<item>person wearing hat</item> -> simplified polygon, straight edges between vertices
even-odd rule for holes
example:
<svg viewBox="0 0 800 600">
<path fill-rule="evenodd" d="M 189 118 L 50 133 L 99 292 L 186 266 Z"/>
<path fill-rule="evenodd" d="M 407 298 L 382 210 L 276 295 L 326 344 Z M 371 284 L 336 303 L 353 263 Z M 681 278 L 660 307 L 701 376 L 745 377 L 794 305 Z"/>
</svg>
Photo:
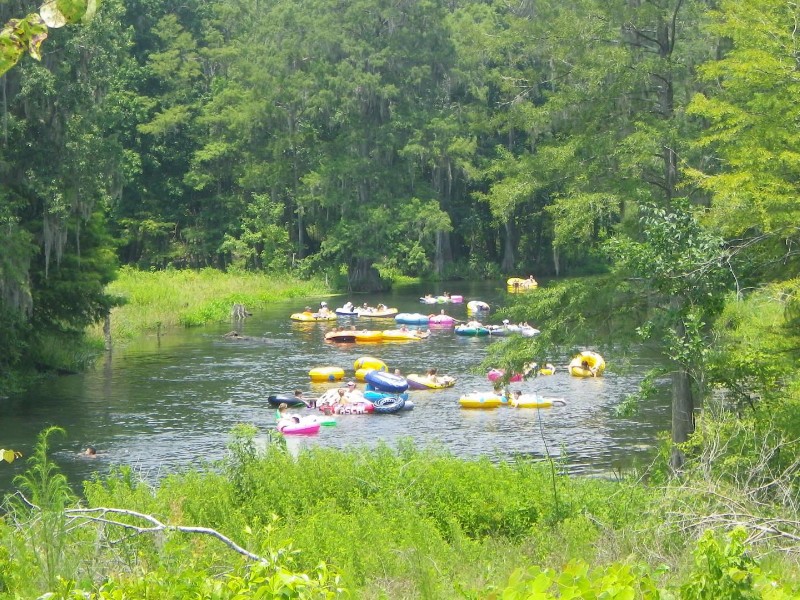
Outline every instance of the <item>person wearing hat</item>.
<svg viewBox="0 0 800 600">
<path fill-rule="evenodd" d="M 504 319 L 502 322 L 504 326 L 508 326 L 510 323 L 511 322 L 507 319 Z"/>
<path fill-rule="evenodd" d="M 330 312 L 326 302 L 324 301 L 320 303 L 320 307 L 317 313 L 321 316 L 329 316 Z"/>
<path fill-rule="evenodd" d="M 356 384 L 353 380 L 349 380 L 346 385 L 346 391 L 344 396 L 347 402 L 352 403 L 364 402 L 365 398 L 361 392 L 356 388 Z"/>
</svg>

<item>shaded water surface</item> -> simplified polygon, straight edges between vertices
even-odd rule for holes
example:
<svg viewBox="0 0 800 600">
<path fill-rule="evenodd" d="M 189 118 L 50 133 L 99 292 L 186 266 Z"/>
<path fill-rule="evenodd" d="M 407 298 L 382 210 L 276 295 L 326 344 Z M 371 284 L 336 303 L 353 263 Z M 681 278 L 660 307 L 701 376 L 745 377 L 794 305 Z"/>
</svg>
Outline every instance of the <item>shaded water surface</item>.
<svg viewBox="0 0 800 600">
<path fill-rule="evenodd" d="M 352 377 L 354 360 L 364 355 L 375 356 L 404 373 L 423 372 L 431 365 L 458 378 L 454 389 L 410 392 L 415 408 L 396 415 L 340 416 L 335 427 L 324 427 L 317 436 L 289 438 L 293 451 L 305 445 L 330 447 L 394 445 L 402 438 L 412 438 L 418 446 L 438 445 L 461 457 L 562 454 L 574 472 L 605 473 L 648 460 L 658 432 L 669 426 L 668 405 L 663 399 L 644 406 L 634 419 L 614 418 L 613 408 L 636 389 L 642 371 L 649 367 L 645 360 L 630 374 L 614 373 L 614 356 L 605 356 L 610 366 L 602 379 L 571 378 L 563 367 L 571 357 L 557 357 L 558 373 L 512 386 L 523 390 L 566 399 L 567 406 L 543 410 L 501 408 L 487 411 L 461 409 L 457 400 L 463 393 L 492 389 L 485 375 L 470 372 L 482 359 L 493 339 L 456 336 L 451 329 L 433 330 L 430 338 L 419 342 L 333 345 L 322 336 L 336 324 L 291 322 L 287 316 L 316 301 L 302 300 L 277 304 L 248 318 L 239 330 L 248 340 L 229 340 L 222 336 L 234 328 L 230 323 L 148 337 L 115 352 L 86 374 L 58 378 L 41 384 L 24 395 L 0 401 L 0 447 L 18 449 L 28 456 L 39 431 L 51 424 L 67 429 L 67 438 L 57 438 L 53 456 L 74 484 L 116 464 L 129 465 L 150 481 L 170 472 L 221 457 L 236 423 L 254 423 L 263 440 L 274 423 L 274 411 L 266 404 L 266 395 L 300 388 L 318 394 L 334 384 L 310 384 L 308 370 L 320 366 L 339 366 Z M 354 297 L 354 302 L 385 303 L 404 312 L 438 312 L 443 308 L 456 319 L 466 319 L 466 300 L 481 299 L 498 308 L 509 299 L 502 288 L 483 284 L 449 284 L 450 292 L 465 294 L 465 304 L 425 306 L 417 300 L 425 292 L 440 293 L 442 288 L 403 288 L 382 296 Z M 0 491 L 8 491 L 11 477 L 25 466 L 21 460 L 11 465 L 0 465 Z M 395 329 L 394 319 L 361 319 L 355 322 L 359 328 Z M 77 454 L 90 443 L 98 447 L 99 457 L 90 460 Z M 329 299 L 331 309 L 342 304 L 347 298 Z M 500 322 L 493 309 L 486 322 Z"/>
</svg>

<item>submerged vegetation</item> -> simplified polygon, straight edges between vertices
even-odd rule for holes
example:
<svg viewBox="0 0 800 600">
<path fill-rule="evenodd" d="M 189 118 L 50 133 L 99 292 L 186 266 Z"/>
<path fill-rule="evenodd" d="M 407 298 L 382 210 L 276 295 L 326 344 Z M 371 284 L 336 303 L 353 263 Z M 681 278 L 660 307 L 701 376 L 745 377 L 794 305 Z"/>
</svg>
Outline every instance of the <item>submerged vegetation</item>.
<svg viewBox="0 0 800 600">
<path fill-rule="evenodd" d="M 793 598 L 800 592 L 800 546 L 792 532 L 799 524 L 775 495 L 760 494 L 703 476 L 703 465 L 693 466 L 684 479 L 654 486 L 635 479 L 614 481 L 566 476 L 546 462 L 466 461 L 432 449 L 421 450 L 406 442 L 396 449 L 308 450 L 293 458 L 278 438 L 258 448 L 255 427 L 243 425 L 235 429 L 226 459 L 212 468 L 170 475 L 155 488 L 135 478 L 127 467 L 85 484 L 85 501 L 77 503 L 46 455 L 48 437 L 60 430 L 45 430 L 17 495 L 6 499 L 0 530 L 0 598 L 33 598 L 49 591 L 52 598 L 116 599 L 154 597 L 243 598 L 368 598 L 483 599 L 612 598 L 682 599 Z"/>
</svg>

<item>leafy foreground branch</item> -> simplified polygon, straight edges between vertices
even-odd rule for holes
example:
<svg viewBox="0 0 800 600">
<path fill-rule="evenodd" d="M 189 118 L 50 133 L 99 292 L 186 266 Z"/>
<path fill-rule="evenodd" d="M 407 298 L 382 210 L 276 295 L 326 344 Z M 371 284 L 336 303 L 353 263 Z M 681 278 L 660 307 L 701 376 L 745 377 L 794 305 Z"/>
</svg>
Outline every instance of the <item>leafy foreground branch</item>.
<svg viewBox="0 0 800 600">
<path fill-rule="evenodd" d="M 36 60 L 41 60 L 41 46 L 48 36 L 48 28 L 59 28 L 67 24 L 90 20 L 94 15 L 97 9 L 97 0 L 47 0 L 40 5 L 38 13 L 32 13 L 21 18 L 9 20 L 0 31 L 0 75 L 4 74 L 15 65 L 26 53 Z"/>
<path fill-rule="evenodd" d="M 565 599 L 628 598 L 656 599 L 767 598 L 778 600 L 798 596 L 789 576 L 796 565 L 785 553 L 770 557 L 767 571 L 755 557 L 745 529 L 699 530 L 701 515 L 688 527 L 668 511 L 673 489 L 558 475 L 554 484 L 550 467 L 527 461 L 494 464 L 488 460 L 465 461 L 431 450 L 420 451 L 407 442 L 394 449 L 308 450 L 293 458 L 279 440 L 256 449 L 254 427 L 236 429 L 227 458 L 212 469 L 169 476 L 153 489 L 125 468 L 85 484 L 86 506 L 78 506 L 44 450 L 57 427 L 43 433 L 30 460 L 31 470 L 17 482 L 23 490 L 6 499 L 7 512 L 0 524 L 0 598 L 212 598 L 216 599 L 285 598 Z M 761 562 L 767 560 L 769 540 L 759 540 Z"/>
</svg>

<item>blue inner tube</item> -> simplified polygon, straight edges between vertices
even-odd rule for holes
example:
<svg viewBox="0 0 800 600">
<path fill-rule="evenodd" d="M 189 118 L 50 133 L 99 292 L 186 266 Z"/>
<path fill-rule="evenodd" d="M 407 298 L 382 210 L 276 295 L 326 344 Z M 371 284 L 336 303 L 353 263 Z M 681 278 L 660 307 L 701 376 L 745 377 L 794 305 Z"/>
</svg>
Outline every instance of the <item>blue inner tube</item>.
<svg viewBox="0 0 800 600">
<path fill-rule="evenodd" d="M 405 400 L 408 400 L 408 393 L 404 392 L 399 394 L 395 393 L 378 391 L 373 389 L 372 390 L 368 389 L 363 394 L 366 399 L 373 403 L 377 400 L 381 399 L 388 396 L 396 396 L 398 395 Z"/>
<path fill-rule="evenodd" d="M 400 313 L 395 316 L 395 322 L 402 324 L 428 324 L 429 320 L 429 316 L 418 313 Z"/>
<path fill-rule="evenodd" d="M 470 336 L 482 336 L 489 335 L 490 332 L 488 328 L 482 327 L 478 328 L 474 327 L 462 326 L 458 326 L 453 330 L 457 335 Z"/>
<path fill-rule="evenodd" d="M 408 389 L 409 385 L 406 379 L 395 374 L 382 371 L 373 370 L 365 373 L 365 381 L 372 385 L 375 390 L 380 391 L 394 393 L 398 394 L 404 392 Z"/>
<path fill-rule="evenodd" d="M 374 402 L 374 413 L 389 414 L 398 412 L 403 410 L 406 400 L 399 396 L 386 396 L 379 399 Z"/>
</svg>

